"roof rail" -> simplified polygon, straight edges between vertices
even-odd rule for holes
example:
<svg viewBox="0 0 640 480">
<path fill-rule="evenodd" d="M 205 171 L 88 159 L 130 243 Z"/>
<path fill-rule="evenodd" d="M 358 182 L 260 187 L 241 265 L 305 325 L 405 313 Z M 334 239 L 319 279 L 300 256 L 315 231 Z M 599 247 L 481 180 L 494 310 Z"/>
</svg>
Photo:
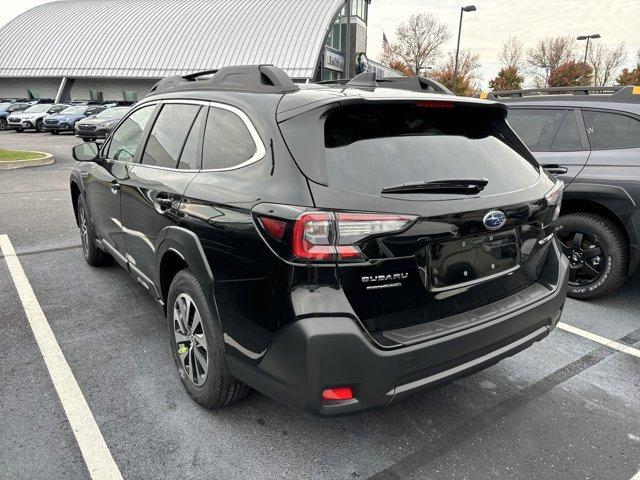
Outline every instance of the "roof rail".
<svg viewBox="0 0 640 480">
<path fill-rule="evenodd" d="M 579 96 L 580 95 L 608 95 L 611 100 L 619 101 L 621 99 L 637 100 L 640 103 L 640 87 L 628 86 L 578 86 L 574 87 L 552 87 L 514 90 L 485 92 L 481 93 L 479 97 L 485 99 L 495 99 L 518 98 L 534 96 L 551 95 L 567 94 Z"/>
<path fill-rule="evenodd" d="M 219 69 L 197 72 L 182 76 L 171 76 L 159 81 L 150 89 L 150 94 L 172 91 L 197 90 L 229 90 L 259 93 L 290 93 L 300 89 L 283 70 L 272 65 L 245 65 L 223 67 Z"/>
<path fill-rule="evenodd" d="M 366 72 L 351 79 L 342 79 L 321 81 L 316 83 L 323 85 L 342 85 L 356 87 L 378 87 L 412 91 L 419 92 L 436 93 L 450 95 L 454 95 L 450 90 L 440 83 L 434 80 L 423 77 L 414 76 L 410 77 L 381 77 L 383 78 L 374 77 L 375 81 L 375 86 L 371 80 L 371 76 L 376 74 L 373 72 Z M 368 76 L 366 81 L 364 75 Z"/>
</svg>

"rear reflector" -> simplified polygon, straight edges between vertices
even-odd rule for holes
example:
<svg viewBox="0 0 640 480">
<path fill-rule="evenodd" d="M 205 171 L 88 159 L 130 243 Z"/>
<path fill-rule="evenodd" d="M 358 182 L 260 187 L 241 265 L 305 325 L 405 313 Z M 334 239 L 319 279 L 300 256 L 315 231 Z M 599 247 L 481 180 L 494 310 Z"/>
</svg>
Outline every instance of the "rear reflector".
<svg viewBox="0 0 640 480">
<path fill-rule="evenodd" d="M 349 400 L 354 398 L 352 392 L 351 387 L 339 387 L 337 388 L 332 388 L 323 390 L 322 395 L 323 400 L 329 401 L 344 400 Z"/>
</svg>

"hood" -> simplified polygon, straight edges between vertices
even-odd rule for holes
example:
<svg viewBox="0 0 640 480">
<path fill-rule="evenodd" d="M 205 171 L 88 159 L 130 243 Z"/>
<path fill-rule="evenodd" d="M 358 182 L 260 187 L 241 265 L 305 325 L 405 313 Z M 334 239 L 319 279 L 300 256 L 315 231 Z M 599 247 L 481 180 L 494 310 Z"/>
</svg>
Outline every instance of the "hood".
<svg viewBox="0 0 640 480">
<path fill-rule="evenodd" d="M 83 115 L 70 115 L 58 114 L 55 114 L 51 115 L 47 115 L 46 119 L 52 119 L 64 122 L 73 122 L 86 117 Z"/>
<path fill-rule="evenodd" d="M 81 120 L 79 123 L 83 125 L 89 125 L 102 126 L 114 124 L 120 121 L 120 118 L 101 118 L 89 117 Z"/>
</svg>

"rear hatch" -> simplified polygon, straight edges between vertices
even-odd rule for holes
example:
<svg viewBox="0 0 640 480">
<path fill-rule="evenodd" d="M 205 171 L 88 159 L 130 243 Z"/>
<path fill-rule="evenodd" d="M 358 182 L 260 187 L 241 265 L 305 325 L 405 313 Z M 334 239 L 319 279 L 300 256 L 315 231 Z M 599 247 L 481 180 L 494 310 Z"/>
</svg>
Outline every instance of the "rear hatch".
<svg viewBox="0 0 640 480">
<path fill-rule="evenodd" d="M 353 309 L 365 328 L 382 344 L 393 344 L 387 331 L 429 323 L 499 301 L 531 287 L 539 277 L 545 258 L 540 252 L 548 246 L 542 239 L 548 236 L 556 207 L 544 197 L 554 186 L 554 181 L 542 171 L 530 154 L 505 123 L 505 109 L 497 105 L 452 101 L 403 100 L 398 102 L 364 101 L 321 107 L 281 123 L 281 130 L 300 168 L 307 177 L 316 208 L 335 213 L 338 245 L 349 245 L 360 252 L 359 258 L 345 257 L 337 262 L 340 283 Z M 358 214 L 381 214 L 379 223 L 364 226 Z"/>
</svg>

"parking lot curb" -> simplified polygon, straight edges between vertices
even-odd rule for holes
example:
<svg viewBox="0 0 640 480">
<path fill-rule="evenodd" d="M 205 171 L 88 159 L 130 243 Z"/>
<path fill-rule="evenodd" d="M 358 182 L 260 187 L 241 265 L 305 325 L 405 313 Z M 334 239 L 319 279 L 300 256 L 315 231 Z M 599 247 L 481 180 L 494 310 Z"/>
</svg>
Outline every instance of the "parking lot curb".
<svg viewBox="0 0 640 480">
<path fill-rule="evenodd" d="M 39 153 L 43 155 L 43 156 L 39 158 L 26 160 L 6 161 L 0 161 L 0 170 L 11 170 L 24 168 L 31 167 L 40 166 L 53 164 L 55 160 L 53 155 L 45 152 L 34 151 L 34 153 Z"/>
</svg>

